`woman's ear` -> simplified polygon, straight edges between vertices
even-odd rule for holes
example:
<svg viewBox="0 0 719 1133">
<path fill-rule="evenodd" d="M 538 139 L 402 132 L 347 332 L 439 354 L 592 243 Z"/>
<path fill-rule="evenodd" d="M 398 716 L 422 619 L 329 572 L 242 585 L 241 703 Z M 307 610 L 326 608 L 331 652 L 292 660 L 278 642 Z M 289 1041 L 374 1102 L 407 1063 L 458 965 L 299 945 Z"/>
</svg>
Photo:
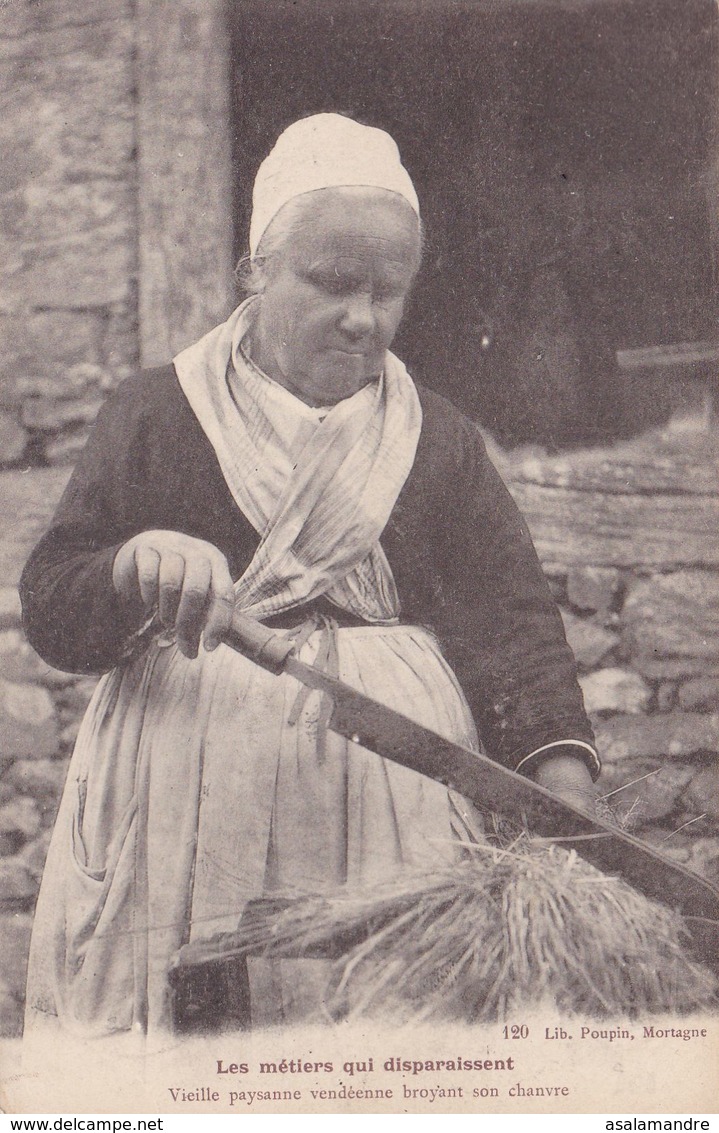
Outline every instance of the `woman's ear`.
<svg viewBox="0 0 719 1133">
<path fill-rule="evenodd" d="M 266 257 L 258 256 L 253 259 L 250 255 L 244 255 L 238 262 L 234 272 L 235 281 L 240 291 L 248 294 L 260 294 L 264 291 L 266 283 Z"/>
</svg>

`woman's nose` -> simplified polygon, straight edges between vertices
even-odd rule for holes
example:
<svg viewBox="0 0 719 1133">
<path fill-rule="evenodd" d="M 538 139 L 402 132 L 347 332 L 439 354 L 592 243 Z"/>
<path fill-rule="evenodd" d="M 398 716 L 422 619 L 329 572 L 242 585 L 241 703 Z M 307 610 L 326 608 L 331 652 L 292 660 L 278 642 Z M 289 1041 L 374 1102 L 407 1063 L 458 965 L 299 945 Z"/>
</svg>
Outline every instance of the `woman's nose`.
<svg viewBox="0 0 719 1133">
<path fill-rule="evenodd" d="M 357 339 L 372 332 L 375 324 L 375 317 L 371 293 L 361 292 L 356 292 L 345 297 L 341 319 L 342 330 L 351 337 Z"/>
</svg>

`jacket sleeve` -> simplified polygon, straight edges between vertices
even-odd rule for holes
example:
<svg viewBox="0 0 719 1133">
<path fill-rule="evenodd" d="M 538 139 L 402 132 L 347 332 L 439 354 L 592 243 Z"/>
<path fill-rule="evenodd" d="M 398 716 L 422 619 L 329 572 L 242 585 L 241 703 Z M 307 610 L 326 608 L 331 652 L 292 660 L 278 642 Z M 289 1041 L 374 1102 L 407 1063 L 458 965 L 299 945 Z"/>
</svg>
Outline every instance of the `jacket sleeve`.
<svg viewBox="0 0 719 1133">
<path fill-rule="evenodd" d="M 454 447 L 458 463 L 452 492 L 455 503 L 444 510 L 454 520 L 443 525 L 438 553 L 442 562 L 442 602 L 438 628 L 448 657 L 467 696 L 487 752 L 515 770 L 529 773 L 544 756 L 565 750 L 585 761 L 595 779 L 600 769 L 578 682 L 574 657 L 566 641 L 562 620 L 551 594 L 525 521 L 489 458 L 478 430 L 462 417 Z"/>
<path fill-rule="evenodd" d="M 135 398 L 122 388 L 105 403 L 64 493 L 50 527 L 26 563 L 20 585 L 24 626 L 29 642 L 48 663 L 65 671 L 93 673 L 107 671 L 126 656 L 132 638 L 146 620 L 142 606 L 128 606 L 116 595 L 111 578 L 115 553 L 128 538 L 142 529 L 140 520 L 146 448 L 142 415 L 138 410 Z"/>
</svg>

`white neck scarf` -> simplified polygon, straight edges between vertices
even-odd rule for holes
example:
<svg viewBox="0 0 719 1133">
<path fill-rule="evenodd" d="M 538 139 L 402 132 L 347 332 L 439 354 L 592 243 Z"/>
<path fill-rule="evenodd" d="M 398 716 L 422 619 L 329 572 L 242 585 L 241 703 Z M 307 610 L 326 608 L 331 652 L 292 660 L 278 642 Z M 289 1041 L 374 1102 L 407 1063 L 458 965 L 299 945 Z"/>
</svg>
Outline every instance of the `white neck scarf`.
<svg viewBox="0 0 719 1133">
<path fill-rule="evenodd" d="M 388 351 L 382 378 L 329 409 L 323 419 L 257 370 L 248 360 L 240 347 L 252 324 L 254 298 L 245 302 L 223 323 L 175 358 L 174 364 L 184 394 L 215 451 L 222 472 L 235 502 L 262 538 L 254 558 L 235 585 L 238 607 L 260 619 L 324 596 L 364 620 L 386 624 L 397 620 L 400 610 L 395 583 L 379 539 L 412 466 L 421 429 L 422 415 L 417 391 L 403 364 Z"/>
</svg>

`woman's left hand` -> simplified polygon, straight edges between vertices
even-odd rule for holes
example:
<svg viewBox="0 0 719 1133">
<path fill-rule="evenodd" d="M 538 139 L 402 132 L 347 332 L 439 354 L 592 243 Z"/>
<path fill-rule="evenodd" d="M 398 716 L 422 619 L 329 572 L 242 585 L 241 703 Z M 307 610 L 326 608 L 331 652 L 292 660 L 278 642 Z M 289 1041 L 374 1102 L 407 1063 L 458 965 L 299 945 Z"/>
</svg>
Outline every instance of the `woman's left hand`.
<svg viewBox="0 0 719 1133">
<path fill-rule="evenodd" d="M 558 796 L 565 802 L 590 814 L 594 814 L 596 807 L 596 796 L 592 779 L 589 770 L 582 760 L 570 754 L 565 753 L 545 758 L 539 765 L 534 775 L 535 781 Z"/>
</svg>

